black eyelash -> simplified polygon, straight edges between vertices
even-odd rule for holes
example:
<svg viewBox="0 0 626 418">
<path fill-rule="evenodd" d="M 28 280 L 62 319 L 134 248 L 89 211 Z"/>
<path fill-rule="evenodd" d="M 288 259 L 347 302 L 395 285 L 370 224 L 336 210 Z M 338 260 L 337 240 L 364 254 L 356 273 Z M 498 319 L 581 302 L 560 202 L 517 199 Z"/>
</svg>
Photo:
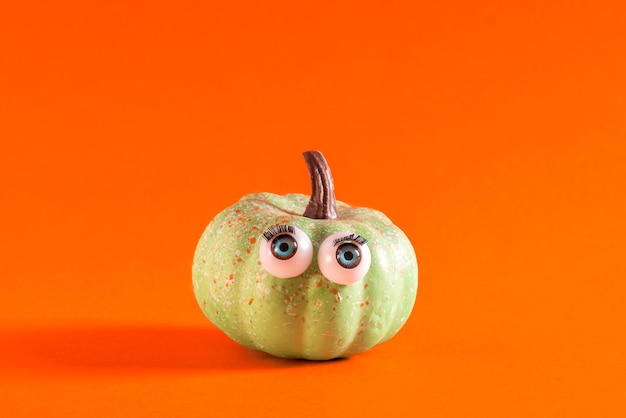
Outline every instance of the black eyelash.
<svg viewBox="0 0 626 418">
<path fill-rule="evenodd" d="M 285 233 L 289 233 L 293 234 L 295 233 L 295 229 L 294 227 L 289 225 L 280 224 L 278 225 L 274 225 L 268 228 L 268 230 L 264 233 L 263 234 L 263 238 L 267 241 L 271 240 L 272 238 L 278 234 Z"/>
<path fill-rule="evenodd" d="M 335 246 L 340 243 L 346 241 L 352 241 L 357 243 L 361 245 L 365 245 L 367 243 L 367 239 L 359 235 L 353 234 L 352 234 L 333 240 L 333 245 Z"/>
</svg>

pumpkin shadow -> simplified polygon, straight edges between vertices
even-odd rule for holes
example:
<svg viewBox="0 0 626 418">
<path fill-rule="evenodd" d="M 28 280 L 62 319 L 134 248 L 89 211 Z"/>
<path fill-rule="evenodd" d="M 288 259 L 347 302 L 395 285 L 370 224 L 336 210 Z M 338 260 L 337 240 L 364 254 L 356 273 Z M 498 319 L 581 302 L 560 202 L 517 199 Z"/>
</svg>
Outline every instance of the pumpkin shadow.
<svg viewBox="0 0 626 418">
<path fill-rule="evenodd" d="M 277 368 L 311 366 L 317 362 L 283 359 L 247 349 L 232 341 L 217 329 L 167 326 L 99 326 L 93 327 L 50 328 L 14 331 L 0 335 L 0 342 L 4 347 L 0 366 L 5 369 L 27 369 L 41 372 L 62 369 L 68 371 L 93 371 L 117 373 L 124 372 L 160 372 L 193 370 L 200 371 L 224 371 L 242 369 Z"/>
</svg>

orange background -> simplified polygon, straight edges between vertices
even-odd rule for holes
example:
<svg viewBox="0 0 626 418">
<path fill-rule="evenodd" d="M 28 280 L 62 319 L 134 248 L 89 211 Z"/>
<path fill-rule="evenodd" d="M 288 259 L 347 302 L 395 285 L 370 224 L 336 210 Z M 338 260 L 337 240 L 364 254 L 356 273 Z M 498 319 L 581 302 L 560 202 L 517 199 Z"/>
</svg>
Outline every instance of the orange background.
<svg viewBox="0 0 626 418">
<path fill-rule="evenodd" d="M 626 12 L 619 2 L 326 2 L 132 2 L 13 2 L 0 5 L 0 416 L 247 416 L 586 417 L 626 416 Z M 248 192 L 310 192 L 302 150 L 322 149 L 333 170 L 338 200 L 383 211 L 412 239 L 421 269 L 417 304 L 407 326 L 391 341 L 349 360 L 320 363 L 285 361 L 241 348 L 209 324 L 196 305 L 191 286 L 191 262 L 196 242 L 212 217 Z"/>
</svg>

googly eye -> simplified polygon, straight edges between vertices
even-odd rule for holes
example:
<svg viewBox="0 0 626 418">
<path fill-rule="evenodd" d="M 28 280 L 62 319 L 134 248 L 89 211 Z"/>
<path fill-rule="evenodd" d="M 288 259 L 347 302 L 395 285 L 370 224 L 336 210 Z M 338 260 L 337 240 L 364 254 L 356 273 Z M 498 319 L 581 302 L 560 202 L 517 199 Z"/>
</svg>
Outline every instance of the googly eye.
<svg viewBox="0 0 626 418">
<path fill-rule="evenodd" d="M 260 259 L 262 266 L 267 272 L 276 277 L 284 279 L 291 278 L 301 275 L 309 266 L 312 260 L 313 254 L 313 247 L 310 238 L 300 229 L 290 225 L 276 225 L 269 228 L 263 235 L 263 239 L 260 244 Z"/>
<path fill-rule="evenodd" d="M 371 253 L 364 238 L 356 234 L 348 232 L 340 232 L 331 235 L 324 240 L 319 249 L 318 256 L 318 264 L 321 272 L 327 279 L 337 284 L 348 285 L 355 283 L 363 279 L 369 270 L 371 262 Z"/>
</svg>

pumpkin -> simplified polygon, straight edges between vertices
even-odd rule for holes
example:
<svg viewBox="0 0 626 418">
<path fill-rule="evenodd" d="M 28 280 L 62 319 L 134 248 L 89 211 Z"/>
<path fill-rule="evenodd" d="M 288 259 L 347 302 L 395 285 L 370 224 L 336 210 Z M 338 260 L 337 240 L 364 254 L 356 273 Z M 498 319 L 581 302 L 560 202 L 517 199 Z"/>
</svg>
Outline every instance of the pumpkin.
<svg viewBox="0 0 626 418">
<path fill-rule="evenodd" d="M 192 267 L 193 286 L 196 299 L 206 317 L 233 340 L 247 347 L 281 357 L 323 360 L 354 355 L 390 339 L 406 322 L 414 305 L 417 289 L 417 260 L 407 236 L 382 213 L 374 209 L 352 207 L 335 199 L 332 176 L 323 155 L 315 150 L 304 153 L 312 183 L 311 197 L 301 194 L 278 195 L 270 193 L 249 194 L 217 215 L 203 233 L 197 246 Z"/>
</svg>

